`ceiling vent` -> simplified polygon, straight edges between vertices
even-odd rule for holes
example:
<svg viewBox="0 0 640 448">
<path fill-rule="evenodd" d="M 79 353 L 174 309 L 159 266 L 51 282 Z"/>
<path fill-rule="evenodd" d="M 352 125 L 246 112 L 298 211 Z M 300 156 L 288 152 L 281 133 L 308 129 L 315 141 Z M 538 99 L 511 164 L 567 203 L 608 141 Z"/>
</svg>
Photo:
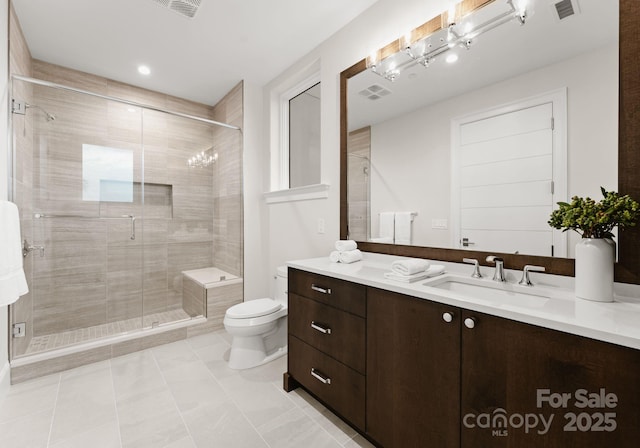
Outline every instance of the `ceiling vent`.
<svg viewBox="0 0 640 448">
<path fill-rule="evenodd" d="M 577 0 L 565 0 L 555 1 L 551 2 L 556 14 L 556 18 L 560 21 L 577 14 L 580 12 L 579 7 Z"/>
<path fill-rule="evenodd" d="M 359 94 L 371 100 L 377 100 L 392 93 L 391 91 L 382 86 L 378 84 L 374 84 L 359 92 Z"/>
<path fill-rule="evenodd" d="M 193 18 L 196 14 L 201 3 L 201 0 L 153 0 L 154 2 L 175 12 L 179 14 L 189 18 Z"/>
</svg>

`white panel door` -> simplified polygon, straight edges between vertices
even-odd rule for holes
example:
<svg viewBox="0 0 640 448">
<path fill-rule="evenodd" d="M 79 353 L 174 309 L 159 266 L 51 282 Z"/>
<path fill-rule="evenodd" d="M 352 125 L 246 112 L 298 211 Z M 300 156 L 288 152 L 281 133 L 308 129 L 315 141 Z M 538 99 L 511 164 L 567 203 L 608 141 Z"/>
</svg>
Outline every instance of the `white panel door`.
<svg viewBox="0 0 640 448">
<path fill-rule="evenodd" d="M 454 124 L 455 157 L 456 183 L 453 190 L 458 196 L 454 202 L 460 207 L 456 212 L 458 218 L 457 247 L 476 250 L 548 256 L 554 255 L 554 233 L 547 223 L 554 206 L 554 144 L 553 101 L 524 106 L 474 120 Z"/>
</svg>

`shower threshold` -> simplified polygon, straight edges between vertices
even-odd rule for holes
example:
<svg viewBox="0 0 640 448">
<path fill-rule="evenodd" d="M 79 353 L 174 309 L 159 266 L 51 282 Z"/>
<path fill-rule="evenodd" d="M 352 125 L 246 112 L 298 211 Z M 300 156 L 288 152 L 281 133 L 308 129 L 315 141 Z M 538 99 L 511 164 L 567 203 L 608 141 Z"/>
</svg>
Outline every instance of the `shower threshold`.
<svg viewBox="0 0 640 448">
<path fill-rule="evenodd" d="M 189 315 L 181 309 L 180 309 L 145 315 L 141 321 L 140 317 L 117 321 L 99 325 L 51 334 L 33 337 L 23 357 L 45 352 L 75 345 L 87 343 L 105 338 L 109 338 L 133 332 L 138 332 L 143 328 L 155 328 L 160 325 L 188 320 L 192 319 Z"/>
</svg>

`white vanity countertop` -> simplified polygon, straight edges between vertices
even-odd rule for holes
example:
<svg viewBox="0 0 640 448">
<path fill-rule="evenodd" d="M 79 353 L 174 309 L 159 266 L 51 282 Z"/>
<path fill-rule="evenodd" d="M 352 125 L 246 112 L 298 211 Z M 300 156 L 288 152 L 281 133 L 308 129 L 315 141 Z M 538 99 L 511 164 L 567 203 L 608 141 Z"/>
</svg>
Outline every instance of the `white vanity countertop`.
<svg viewBox="0 0 640 448">
<path fill-rule="evenodd" d="M 640 349 L 640 285 L 615 284 L 615 303 L 592 302 L 574 297 L 573 278 L 537 273 L 529 273 L 534 287 L 521 287 L 517 285 L 522 272 L 505 269 L 508 282 L 523 291 L 540 291 L 549 297 L 538 300 L 511 300 L 507 301 L 475 299 L 457 292 L 430 287 L 423 284 L 438 278 L 427 279 L 411 283 L 404 283 L 386 279 L 383 273 L 391 271 L 391 262 L 404 258 L 390 255 L 364 253 L 363 261 L 350 264 L 333 263 L 326 257 L 286 262 L 287 266 L 306 271 L 454 306 L 595 339 L 633 348 Z M 428 260 L 433 264 L 445 265 L 447 274 L 470 278 L 473 269 L 472 265 Z M 485 282 L 492 282 L 493 268 L 481 267 Z"/>
</svg>

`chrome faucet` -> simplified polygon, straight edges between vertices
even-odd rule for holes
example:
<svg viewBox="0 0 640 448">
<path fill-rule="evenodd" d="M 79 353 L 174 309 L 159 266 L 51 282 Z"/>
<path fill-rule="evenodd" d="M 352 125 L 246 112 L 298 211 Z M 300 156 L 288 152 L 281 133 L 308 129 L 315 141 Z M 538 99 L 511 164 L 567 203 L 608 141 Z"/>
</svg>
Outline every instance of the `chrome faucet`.
<svg viewBox="0 0 640 448">
<path fill-rule="evenodd" d="M 479 263 L 477 259 L 463 258 L 462 262 L 470 264 L 474 264 L 474 268 L 473 272 L 471 276 L 473 278 L 482 278 L 479 267 Z"/>
<path fill-rule="evenodd" d="M 530 280 L 529 276 L 529 272 L 544 272 L 545 268 L 541 266 L 529 265 L 525 265 L 523 270 L 523 274 L 521 279 L 519 282 L 520 285 L 527 286 L 533 286 L 533 284 Z"/>
<path fill-rule="evenodd" d="M 491 255 L 486 257 L 486 261 L 491 263 L 495 263 L 495 270 L 493 278 L 494 281 L 502 282 L 506 282 L 504 271 L 504 260 L 499 257 Z"/>
</svg>

